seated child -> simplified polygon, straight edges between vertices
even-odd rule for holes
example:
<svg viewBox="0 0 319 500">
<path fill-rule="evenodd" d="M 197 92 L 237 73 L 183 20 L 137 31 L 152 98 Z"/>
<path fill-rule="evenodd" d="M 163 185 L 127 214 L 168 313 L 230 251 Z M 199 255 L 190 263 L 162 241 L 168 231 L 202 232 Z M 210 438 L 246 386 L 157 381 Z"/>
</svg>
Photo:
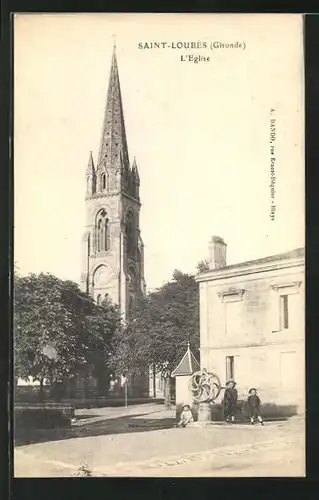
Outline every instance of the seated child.
<svg viewBox="0 0 319 500">
<path fill-rule="evenodd" d="M 180 417 L 180 421 L 178 422 L 177 427 L 185 427 L 190 423 L 194 422 L 194 418 L 193 417 L 192 412 L 189 405 L 188 404 L 184 404 L 186 405 L 183 405 L 182 410 Z"/>
<path fill-rule="evenodd" d="M 260 425 L 264 425 L 262 417 L 260 411 L 261 406 L 261 402 L 259 396 L 258 397 L 256 388 L 251 388 L 249 391 L 249 396 L 247 400 L 248 413 L 251 421 L 252 426 L 253 425 L 256 419 L 262 424 Z"/>
</svg>

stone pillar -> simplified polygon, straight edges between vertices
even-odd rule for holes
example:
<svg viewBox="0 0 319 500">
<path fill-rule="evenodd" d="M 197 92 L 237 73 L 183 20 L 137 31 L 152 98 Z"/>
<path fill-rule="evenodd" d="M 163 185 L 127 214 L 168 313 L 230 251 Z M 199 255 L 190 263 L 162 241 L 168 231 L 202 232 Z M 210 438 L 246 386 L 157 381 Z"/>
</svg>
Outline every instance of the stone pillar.
<svg viewBox="0 0 319 500">
<path fill-rule="evenodd" d="M 198 410 L 198 422 L 211 422 L 212 418 L 211 412 L 211 408 L 210 403 L 206 402 L 202 402 L 204 403 L 199 403 Z"/>
</svg>

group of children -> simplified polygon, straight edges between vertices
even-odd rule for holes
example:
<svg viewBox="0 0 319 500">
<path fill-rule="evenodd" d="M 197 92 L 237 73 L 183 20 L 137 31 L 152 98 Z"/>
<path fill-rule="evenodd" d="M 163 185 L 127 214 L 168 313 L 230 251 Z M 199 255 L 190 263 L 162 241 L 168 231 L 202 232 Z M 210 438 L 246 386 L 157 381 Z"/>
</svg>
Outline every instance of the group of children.
<svg viewBox="0 0 319 500">
<path fill-rule="evenodd" d="M 233 380 L 229 380 L 226 385 L 223 402 L 224 414 L 224 419 L 228 422 L 234 422 L 236 414 L 238 395 L 236 387 L 236 382 Z M 252 426 L 257 421 L 264 425 L 263 419 L 261 415 L 261 401 L 257 393 L 257 388 L 252 388 L 248 391 L 249 395 L 247 401 L 247 410 Z M 180 420 L 177 425 L 179 427 L 185 427 L 194 421 L 193 415 L 189 404 L 184 404 L 182 410 Z"/>
<path fill-rule="evenodd" d="M 233 379 L 227 382 L 223 401 L 224 409 L 224 417 L 226 421 L 234 421 L 236 415 L 238 395 L 236 387 L 236 383 Z M 262 426 L 264 423 L 261 414 L 261 401 L 257 393 L 257 388 L 252 388 L 248 391 L 249 395 L 247 401 L 247 410 L 252 426 L 256 420 L 260 422 Z"/>
</svg>

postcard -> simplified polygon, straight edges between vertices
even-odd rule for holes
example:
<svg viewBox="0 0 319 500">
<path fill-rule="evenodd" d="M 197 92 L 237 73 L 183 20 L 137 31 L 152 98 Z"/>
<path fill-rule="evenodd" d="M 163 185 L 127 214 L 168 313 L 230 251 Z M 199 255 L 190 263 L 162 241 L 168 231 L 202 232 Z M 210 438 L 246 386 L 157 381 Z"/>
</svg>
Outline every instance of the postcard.
<svg viewBox="0 0 319 500">
<path fill-rule="evenodd" d="M 303 16 L 296 14 L 69 14 L 16 14 L 14 18 L 14 406 L 14 477 L 135 477 L 305 477 L 305 176 Z"/>
</svg>

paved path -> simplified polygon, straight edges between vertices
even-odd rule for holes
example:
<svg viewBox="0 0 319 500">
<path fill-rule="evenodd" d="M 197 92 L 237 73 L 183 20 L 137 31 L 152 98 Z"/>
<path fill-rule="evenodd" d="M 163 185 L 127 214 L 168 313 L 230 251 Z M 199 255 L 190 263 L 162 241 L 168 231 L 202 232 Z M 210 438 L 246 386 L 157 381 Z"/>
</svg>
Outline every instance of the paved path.
<svg viewBox="0 0 319 500">
<path fill-rule="evenodd" d="M 142 419 L 146 416 L 153 419 L 161 419 L 169 417 L 174 418 L 175 416 L 175 409 L 167 410 L 163 409 L 163 405 L 152 403 L 139 405 L 131 405 L 127 407 L 107 407 L 101 408 L 79 409 L 75 411 L 75 415 L 81 424 L 91 423 L 129 416 L 134 416 L 138 419 Z"/>
<path fill-rule="evenodd" d="M 144 476 L 149 477 L 263 477 L 304 477 L 304 457 L 301 444 L 296 442 L 292 443 L 272 442 L 269 447 L 269 443 L 261 443 L 256 446 L 252 445 L 231 449 L 224 448 L 220 450 L 216 450 L 208 456 L 202 455 L 197 458 L 194 456 L 192 461 L 185 461 L 181 460 L 179 464 L 166 466 L 159 468 L 153 468 L 145 471 Z M 135 476 L 142 475 L 136 471 Z"/>
<path fill-rule="evenodd" d="M 258 476 L 303 475 L 303 443 L 304 423 L 299 418 L 280 423 L 271 423 L 263 427 L 259 426 L 237 425 L 214 426 L 210 428 L 165 429 L 154 431 L 101 435 L 28 445 L 17 447 L 15 451 L 15 477 L 57 477 L 74 475 L 81 465 L 86 464 L 95 476 L 151 476 L 155 477 L 178 476 L 236 476 L 253 475 Z M 148 413 L 142 413 L 140 408 L 129 408 L 131 416 L 138 410 L 137 414 L 144 418 Z M 109 418 L 114 418 L 116 409 L 106 409 L 104 417 L 112 414 Z M 160 418 L 158 408 L 147 408 L 153 412 L 152 419 L 156 413 Z"/>
</svg>

